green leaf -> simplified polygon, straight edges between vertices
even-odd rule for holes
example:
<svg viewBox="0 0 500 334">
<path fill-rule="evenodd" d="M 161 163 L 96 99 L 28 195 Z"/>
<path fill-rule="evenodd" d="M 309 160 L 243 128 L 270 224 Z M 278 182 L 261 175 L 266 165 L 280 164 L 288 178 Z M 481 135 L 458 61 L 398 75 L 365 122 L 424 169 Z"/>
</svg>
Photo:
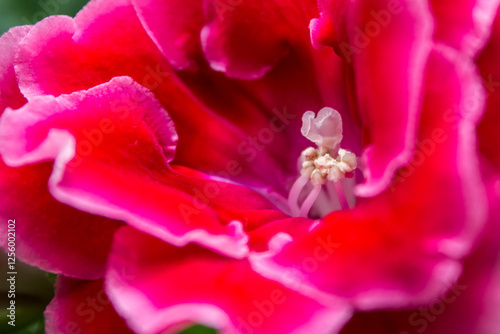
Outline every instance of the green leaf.
<svg viewBox="0 0 500 334">
<path fill-rule="evenodd" d="M 17 274 L 3 276 L 0 285 L 0 319 L 0 333 L 5 334 L 44 333 L 43 314 L 46 307 L 54 295 L 53 283 L 49 279 L 48 273 L 16 260 L 15 269 Z M 14 301 L 15 310 L 13 310 L 15 316 L 15 326 L 9 325 L 9 321 L 14 320 L 7 317 L 11 311 L 7 309 Z M 0 263 L 4 264 L 7 263 L 7 255 L 0 251 Z M 14 276 L 13 284 L 6 279 Z"/>
<path fill-rule="evenodd" d="M 2 328 L 1 332 L 5 334 L 45 334 L 44 321 L 44 316 L 40 316 L 36 318 L 33 321 L 28 324 L 23 325 L 25 326 L 20 326 L 16 323 L 15 327 L 8 325 L 10 327 L 5 329 Z"/>
<path fill-rule="evenodd" d="M 180 334 L 217 334 L 217 331 L 211 328 L 205 327 L 201 325 L 196 325 L 194 326 L 189 328 L 179 333 Z"/>
</svg>

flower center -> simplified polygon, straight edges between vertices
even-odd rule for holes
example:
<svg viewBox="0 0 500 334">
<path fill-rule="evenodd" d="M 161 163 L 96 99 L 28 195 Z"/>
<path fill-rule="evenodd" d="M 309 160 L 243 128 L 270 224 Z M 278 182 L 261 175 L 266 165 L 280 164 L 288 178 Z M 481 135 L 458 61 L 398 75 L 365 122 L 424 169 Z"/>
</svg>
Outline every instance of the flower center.
<svg viewBox="0 0 500 334">
<path fill-rule="evenodd" d="M 341 182 L 346 178 L 352 178 L 357 167 L 357 158 L 355 154 L 339 147 L 342 139 L 342 121 L 339 113 L 331 108 L 323 108 L 316 117 L 310 110 L 303 115 L 303 125 L 301 131 L 304 136 L 316 144 L 318 148 L 310 147 L 302 151 L 299 161 L 301 166 L 300 175 L 291 188 L 288 199 L 288 203 L 293 216 L 307 217 L 311 209 L 320 195 L 327 198 L 323 205 L 331 211 L 335 210 L 335 202 L 339 202 L 341 209 L 350 208 Z M 299 202 L 302 193 L 306 193 L 305 198 L 299 206 Z M 327 188 L 325 192 L 323 186 Z"/>
</svg>

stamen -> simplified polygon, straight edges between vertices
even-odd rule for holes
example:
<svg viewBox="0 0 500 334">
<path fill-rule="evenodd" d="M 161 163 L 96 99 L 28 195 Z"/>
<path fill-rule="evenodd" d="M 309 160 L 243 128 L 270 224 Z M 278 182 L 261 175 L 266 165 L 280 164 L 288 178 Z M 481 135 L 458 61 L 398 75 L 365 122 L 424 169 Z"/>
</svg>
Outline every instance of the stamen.
<svg viewBox="0 0 500 334">
<path fill-rule="evenodd" d="M 327 183 L 326 184 L 327 192 L 330 198 L 330 200 L 333 205 L 336 209 L 342 209 L 342 206 L 340 202 L 339 197 L 333 182 L 329 182 Z"/>
<path fill-rule="evenodd" d="M 313 206 L 314 210 L 314 214 L 318 217 L 323 217 L 334 211 L 342 209 L 338 200 L 336 192 L 332 183 L 330 182 L 325 183 L 326 191 L 324 187 L 318 196 Z M 329 190 L 331 184 L 332 192 L 331 194 Z"/>
<path fill-rule="evenodd" d="M 302 205 L 301 209 L 300 210 L 300 216 L 303 217 L 307 217 L 308 214 L 311 208 L 316 200 L 318 196 L 321 191 L 322 187 L 321 185 L 316 185 L 311 192 L 307 197 Z"/>
<path fill-rule="evenodd" d="M 326 184 L 332 207 L 338 207 L 339 203 L 342 209 L 349 209 L 349 204 L 343 186 L 342 181 L 353 176 L 353 172 L 357 167 L 357 159 L 355 154 L 339 147 L 342 136 L 342 127 L 340 114 L 332 108 L 323 108 L 315 118 L 313 112 L 308 112 L 304 114 L 302 132 L 304 136 L 317 144 L 317 148 L 310 147 L 304 150 L 301 154 L 301 165 L 300 176 L 293 185 L 289 195 L 288 202 L 292 215 L 306 217 L 320 194 L 322 193 L 322 186 Z M 307 196 L 299 209 L 298 201 L 301 193 L 309 181 L 313 187 L 312 190 Z"/>
<path fill-rule="evenodd" d="M 300 212 L 300 210 L 298 204 L 298 199 L 300 194 L 302 190 L 306 185 L 308 183 L 309 179 L 307 176 L 301 175 L 295 182 L 292 187 L 289 194 L 288 200 L 288 204 L 292 214 L 293 217 L 299 216 Z"/>
<path fill-rule="evenodd" d="M 341 182 L 334 182 L 335 189 L 338 196 L 339 201 L 341 206 L 343 210 L 345 209 L 349 209 L 349 205 Z"/>
<path fill-rule="evenodd" d="M 354 191 L 346 191 L 346 189 L 353 189 L 355 184 L 353 176 L 349 177 L 346 174 L 346 178 L 342 180 L 341 181 L 342 186 L 348 202 L 350 208 L 354 207 L 356 201 L 356 197 L 353 192 Z"/>
</svg>

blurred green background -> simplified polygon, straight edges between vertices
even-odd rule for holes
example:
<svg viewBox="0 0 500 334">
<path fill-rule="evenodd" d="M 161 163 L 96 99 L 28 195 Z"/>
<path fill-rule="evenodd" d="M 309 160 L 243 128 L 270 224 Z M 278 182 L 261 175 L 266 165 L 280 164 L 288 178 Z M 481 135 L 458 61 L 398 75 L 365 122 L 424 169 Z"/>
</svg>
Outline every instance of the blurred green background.
<svg viewBox="0 0 500 334">
<path fill-rule="evenodd" d="M 0 311 L 0 334 L 44 334 L 43 311 L 53 295 L 53 283 L 56 276 L 18 262 L 17 267 L 17 291 L 16 298 L 17 304 L 16 327 L 8 326 L 6 314 L 7 289 L 5 271 L 2 270 L 0 289 L 2 303 Z M 50 15 L 65 15 L 74 16 L 89 0 L 0 0 L 0 35 L 7 31 L 10 27 L 21 25 L 31 25 Z M 183 332 L 183 334 L 216 334 L 214 330 L 199 326 L 195 326 Z M 5 269 L 7 261 L 5 253 L 0 250 L 0 259 L 1 267 Z"/>
<path fill-rule="evenodd" d="M 2 34 L 12 26 L 33 24 L 46 17 L 52 15 L 67 15 L 74 16 L 89 0 L 0 0 L 0 34 Z"/>
</svg>

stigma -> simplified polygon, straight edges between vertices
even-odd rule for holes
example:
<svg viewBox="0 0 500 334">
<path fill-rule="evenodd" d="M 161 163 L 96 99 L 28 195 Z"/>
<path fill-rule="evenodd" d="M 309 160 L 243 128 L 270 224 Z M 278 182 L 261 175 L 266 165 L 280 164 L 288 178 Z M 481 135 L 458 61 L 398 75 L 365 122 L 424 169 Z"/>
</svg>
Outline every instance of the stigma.
<svg viewBox="0 0 500 334">
<path fill-rule="evenodd" d="M 320 194 L 324 192 L 330 202 L 334 201 L 333 196 L 337 197 L 342 209 L 350 208 L 349 207 L 341 181 L 354 176 L 354 170 L 358 167 L 356 154 L 340 147 L 340 143 L 342 139 L 342 120 L 340 114 L 332 108 L 322 108 L 317 116 L 311 111 L 306 112 L 302 119 L 303 123 L 301 131 L 306 138 L 315 143 L 316 147 L 309 147 L 302 151 L 299 159 L 300 175 L 293 185 L 290 191 L 288 201 L 292 215 L 306 217 Z M 300 206 L 299 199 L 305 191 L 306 195 Z"/>
</svg>

